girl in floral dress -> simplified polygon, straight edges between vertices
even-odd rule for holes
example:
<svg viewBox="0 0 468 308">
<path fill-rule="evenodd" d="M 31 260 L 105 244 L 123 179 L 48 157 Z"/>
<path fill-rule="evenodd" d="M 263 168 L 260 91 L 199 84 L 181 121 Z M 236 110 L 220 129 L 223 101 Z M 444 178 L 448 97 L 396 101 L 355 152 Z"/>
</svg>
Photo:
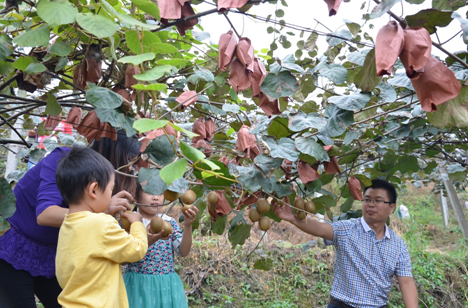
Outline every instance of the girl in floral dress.
<svg viewBox="0 0 468 308">
<path fill-rule="evenodd" d="M 138 212 L 143 216 L 143 222 L 149 231 L 149 222 L 157 215 L 163 218 L 164 221 L 170 222 L 173 232 L 165 238 L 162 237 L 163 231 L 153 235 L 149 234 L 148 244 L 149 248 L 147 253 L 143 259 L 138 262 L 128 264 L 127 270 L 124 277 L 128 298 L 130 308 L 143 308 L 147 307 L 156 308 L 179 308 L 188 307 L 183 284 L 180 278 L 174 268 L 174 254 L 177 253 L 180 257 L 184 257 L 188 255 L 190 251 L 192 243 L 192 224 L 198 211 L 196 207 L 183 213 L 184 217 L 184 231 L 182 232 L 177 222 L 172 218 L 163 214 L 157 214 L 158 207 L 152 207 L 138 206 Z M 160 205 L 163 201 L 162 195 L 152 195 L 148 194 L 142 190 L 140 185 L 138 185 L 136 194 L 138 203 L 146 205 Z"/>
</svg>

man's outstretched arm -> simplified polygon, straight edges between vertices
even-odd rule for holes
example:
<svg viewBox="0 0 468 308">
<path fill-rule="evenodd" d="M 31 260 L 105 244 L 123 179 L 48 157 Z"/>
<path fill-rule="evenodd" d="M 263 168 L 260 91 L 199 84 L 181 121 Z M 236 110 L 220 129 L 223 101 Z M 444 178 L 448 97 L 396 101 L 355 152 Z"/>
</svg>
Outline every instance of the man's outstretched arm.
<svg viewBox="0 0 468 308">
<path fill-rule="evenodd" d="M 285 205 L 281 206 L 277 204 L 273 205 L 273 209 L 277 216 L 283 220 L 287 221 L 291 223 L 304 232 L 316 236 L 321 237 L 327 240 L 333 240 L 334 233 L 332 228 L 330 224 L 320 222 L 316 220 L 309 219 L 299 220 L 293 213 L 291 207 Z"/>
<path fill-rule="evenodd" d="M 397 276 L 400 287 L 404 302 L 406 308 L 418 308 L 418 295 L 414 280 L 412 277 Z"/>
</svg>

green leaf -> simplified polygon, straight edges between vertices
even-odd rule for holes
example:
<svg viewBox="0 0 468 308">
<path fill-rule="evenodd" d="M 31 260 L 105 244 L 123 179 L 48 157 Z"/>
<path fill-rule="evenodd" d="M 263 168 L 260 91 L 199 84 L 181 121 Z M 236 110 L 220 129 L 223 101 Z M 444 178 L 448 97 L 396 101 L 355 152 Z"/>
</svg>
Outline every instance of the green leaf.
<svg viewBox="0 0 468 308">
<path fill-rule="evenodd" d="M 350 197 L 345 200 L 345 202 L 341 205 L 340 209 L 342 213 L 348 212 L 351 209 L 354 202 L 354 201 L 353 197 Z"/>
<path fill-rule="evenodd" d="M 32 63 L 28 65 L 28 66 L 25 70 L 25 72 L 32 74 L 37 73 L 43 72 L 47 70 L 47 68 L 41 63 Z"/>
<path fill-rule="evenodd" d="M 23 56 L 23 57 L 16 58 L 18 59 L 13 63 L 13 67 L 22 71 L 25 71 L 28 66 L 32 63 L 34 63 L 34 61 L 31 57 L 27 56 Z"/>
<path fill-rule="evenodd" d="M 211 230 L 215 233 L 222 236 L 226 228 L 227 218 L 228 218 L 227 215 L 225 215 L 220 217 L 218 216 L 216 220 L 217 221 L 212 222 L 211 226 Z"/>
<path fill-rule="evenodd" d="M 347 29 L 342 29 L 340 30 L 332 33 L 328 35 L 327 34 L 326 40 L 330 46 L 335 46 L 339 44 L 344 41 L 353 39 L 353 36 L 351 32 Z"/>
<path fill-rule="evenodd" d="M 329 118 L 327 122 L 326 131 L 330 137 L 336 137 L 341 135 L 345 132 L 347 127 L 354 123 L 354 112 L 345 110 L 338 108 L 337 109 L 334 114 Z"/>
<path fill-rule="evenodd" d="M 120 13 L 115 16 L 123 23 L 133 26 L 141 27 L 142 28 L 155 30 L 160 28 L 160 26 L 158 25 L 153 25 L 141 22 L 130 15 L 120 14 Z"/>
<path fill-rule="evenodd" d="M 248 237 L 250 237 L 251 225 L 247 224 L 239 224 L 241 225 L 237 225 L 232 229 L 230 231 L 228 236 L 230 243 L 231 241 L 232 248 L 234 248 L 238 245 L 243 245 Z"/>
<path fill-rule="evenodd" d="M 74 23 L 76 19 L 76 14 L 78 13 L 78 9 L 74 7 L 66 0 L 58 0 L 54 1 L 40 0 L 37 6 L 37 14 L 47 23 L 52 27 L 58 26 L 63 24 L 67 24 Z"/>
<path fill-rule="evenodd" d="M 81 27 L 92 34 L 99 38 L 109 37 L 113 35 L 120 27 L 113 21 L 106 17 L 102 15 L 96 15 L 92 13 L 77 13 L 76 16 L 76 20 Z"/>
<path fill-rule="evenodd" d="M 293 133 L 288 128 L 288 119 L 280 117 L 277 117 L 273 119 L 268 127 L 268 135 L 276 137 L 276 139 L 280 139 L 284 137 L 288 137 L 292 135 Z"/>
<path fill-rule="evenodd" d="M 204 184 L 219 186 L 230 186 L 234 181 L 218 178 L 214 176 L 203 178 L 202 171 L 195 169 L 193 171 L 197 179 L 202 179 Z M 212 164 L 216 165 L 218 169 L 217 168 L 216 174 L 220 175 L 226 178 L 234 180 L 234 176 L 231 176 L 229 169 L 222 162 L 216 161 L 211 161 L 211 165 Z M 204 163 L 208 160 L 202 159 L 198 164 L 197 162 L 197 167 L 203 170 L 210 170 L 211 167 Z"/>
<path fill-rule="evenodd" d="M 207 82 L 213 82 L 214 80 L 214 76 L 212 72 L 206 69 L 199 69 L 195 71 L 195 75 L 200 79 L 202 79 L 206 81 Z"/>
<path fill-rule="evenodd" d="M 273 158 L 265 154 L 258 155 L 260 156 L 255 157 L 254 162 L 261 168 L 263 172 L 268 173 L 272 170 L 276 169 L 280 167 L 283 161 L 283 159 L 279 158 Z"/>
<path fill-rule="evenodd" d="M 377 18 L 388 12 L 393 6 L 393 5 L 402 1 L 403 0 L 382 0 L 380 4 L 373 8 L 372 12 L 370 14 L 370 18 Z"/>
<path fill-rule="evenodd" d="M 131 0 L 139 9 L 145 12 L 154 17 L 158 20 L 160 20 L 160 13 L 159 9 L 157 5 L 151 1 L 147 0 Z"/>
<path fill-rule="evenodd" d="M 311 33 L 305 43 L 304 48 L 306 50 L 310 52 L 312 52 L 315 50 L 316 42 L 318 38 L 318 33 L 314 32 L 312 33 Z"/>
<path fill-rule="evenodd" d="M 109 109 L 113 109 L 121 106 L 122 102 L 123 102 L 122 97 L 118 94 L 106 88 L 100 87 L 94 87 L 86 91 L 86 100 L 91 104 L 96 107 L 104 108 Z"/>
<path fill-rule="evenodd" d="M 320 130 L 326 125 L 326 120 L 317 113 L 312 113 L 306 114 L 302 111 L 294 115 L 289 115 L 289 128 L 291 131 L 298 132 L 308 129 L 312 128 Z"/>
<path fill-rule="evenodd" d="M 66 66 L 68 63 L 68 58 L 66 57 L 62 57 L 58 59 L 57 65 L 55 69 L 55 72 L 57 72 L 61 70 L 66 67 Z"/>
<path fill-rule="evenodd" d="M 163 194 L 168 187 L 166 183 L 161 179 L 160 175 L 160 169 L 139 168 L 138 176 L 138 180 L 142 186 L 144 191 L 152 195 L 159 195 Z"/>
<path fill-rule="evenodd" d="M 298 137 L 295 141 L 295 144 L 298 150 L 303 153 L 311 156 L 315 158 L 319 161 L 326 161 L 326 162 L 330 161 L 329 157 L 327 153 L 323 147 L 311 138 Z"/>
<path fill-rule="evenodd" d="M 142 54 L 134 56 L 126 56 L 121 58 L 116 62 L 123 63 L 130 63 L 136 65 L 138 65 L 145 61 L 147 61 L 151 60 L 155 58 L 155 54 L 153 53 L 146 53 Z"/>
<path fill-rule="evenodd" d="M 466 2 L 465 0 L 432 0 L 432 7 L 439 10 L 444 11 L 454 11 L 461 7 L 465 6 Z"/>
<path fill-rule="evenodd" d="M 413 4 L 420 4 L 424 2 L 426 0 L 404 0 L 407 2 Z"/>
<path fill-rule="evenodd" d="M 375 51 L 374 47 L 367 55 L 363 67 L 357 75 L 355 75 L 354 80 L 355 85 L 363 91 L 361 92 L 369 92 L 375 88 L 379 84 L 381 77 L 376 76 L 376 68 Z"/>
<path fill-rule="evenodd" d="M 56 98 L 56 97 L 51 94 L 47 94 L 47 105 L 45 111 L 45 113 L 52 116 L 56 116 L 62 113 L 62 109 Z"/>
<path fill-rule="evenodd" d="M 161 179 L 168 185 L 169 185 L 174 181 L 182 177 L 184 174 L 187 168 L 187 161 L 185 158 L 181 158 L 171 163 L 163 168 L 160 173 Z"/>
<path fill-rule="evenodd" d="M 10 225 L 6 219 L 2 216 L 0 216 L 0 232 L 7 231 L 10 227 Z"/>
<path fill-rule="evenodd" d="M 133 127 L 134 128 L 141 133 L 152 131 L 152 130 L 164 127 L 170 122 L 166 120 L 158 120 L 142 118 L 134 122 Z"/>
<path fill-rule="evenodd" d="M 334 96 L 328 98 L 328 102 L 334 104 L 341 109 L 351 111 L 357 111 L 361 109 L 366 106 L 366 105 L 372 97 L 373 96 L 369 93 L 358 93 L 350 95 Z"/>
<path fill-rule="evenodd" d="M 256 269 L 268 271 L 273 267 L 273 261 L 271 258 L 265 259 L 264 258 L 257 260 L 254 264 L 254 269 Z"/>
<path fill-rule="evenodd" d="M 283 71 L 277 75 L 269 73 L 266 77 L 261 86 L 261 90 L 266 94 L 273 98 L 277 98 L 290 96 L 295 94 L 299 87 L 296 78 L 288 71 Z"/>
<path fill-rule="evenodd" d="M 289 138 L 282 138 L 278 141 L 271 137 L 267 137 L 263 139 L 267 144 L 271 150 L 270 155 L 274 158 L 280 158 L 287 159 L 291 161 L 295 161 L 299 158 L 299 153 L 296 148 L 294 141 Z"/>
<path fill-rule="evenodd" d="M 212 169 L 210 170 L 218 170 L 221 168 L 213 162 L 207 159 L 201 159 L 201 163 L 202 162 L 207 165 Z"/>
<path fill-rule="evenodd" d="M 465 44 L 468 44 L 468 20 L 461 17 L 457 12 L 453 12 L 451 15 L 451 17 L 457 19 L 460 23 L 461 27 L 463 31 L 463 40 Z"/>
<path fill-rule="evenodd" d="M 9 183 L 4 177 L 0 178 L 0 213 L 3 218 L 7 218 L 11 217 L 14 213 L 16 209 L 16 198 Z"/>
<path fill-rule="evenodd" d="M 51 48 L 49 49 L 51 53 L 57 55 L 61 57 L 65 57 L 66 56 L 71 52 L 71 48 L 65 43 L 61 41 L 55 43 L 49 47 Z"/>
<path fill-rule="evenodd" d="M 162 167 L 172 162 L 176 154 L 171 144 L 171 143 L 166 135 L 155 137 L 152 141 L 143 152 L 144 154 L 148 154 L 152 161 Z M 170 135 L 169 137 L 176 147 L 175 137 Z"/>
<path fill-rule="evenodd" d="M 361 28 L 362 27 L 358 24 L 345 19 L 344 21 L 349 30 L 355 38 L 359 33 L 359 31 Z"/>
<path fill-rule="evenodd" d="M 275 11 L 276 18 L 277 17 L 279 17 L 280 18 L 284 16 L 285 14 L 283 10 L 281 9 L 279 9 Z"/>
<path fill-rule="evenodd" d="M 151 84 L 145 85 L 147 84 L 141 84 L 133 85 L 132 88 L 136 89 L 136 90 L 151 91 L 158 91 L 166 93 L 167 91 L 167 84 L 155 83 L 156 84 Z"/>
<path fill-rule="evenodd" d="M 174 58 L 172 59 L 162 59 L 157 61 L 158 65 L 162 65 L 181 66 L 182 68 L 186 66 L 186 65 L 190 63 L 190 61 L 185 59 L 180 59 Z"/>
<path fill-rule="evenodd" d="M 190 160 L 194 163 L 197 162 L 206 157 L 204 153 L 193 147 L 187 144 L 182 141 L 180 141 L 180 148 L 183 154 Z"/>
<path fill-rule="evenodd" d="M 448 11 L 443 12 L 435 9 L 428 9 L 424 10 L 420 10 L 417 14 L 413 15 L 409 15 L 405 18 L 409 26 L 414 27 L 422 27 L 428 30 L 431 34 L 436 32 L 436 27 L 444 27 L 450 24 L 452 20 L 452 13 Z"/>
<path fill-rule="evenodd" d="M 196 134 L 181 127 L 173 123 L 169 122 L 168 124 L 177 131 L 178 131 L 185 134 L 186 135 L 191 139 L 192 138 L 198 136 L 198 134 Z"/>
<path fill-rule="evenodd" d="M 136 54 L 147 53 L 151 52 L 151 46 L 154 44 L 161 43 L 161 39 L 155 34 L 149 31 L 144 31 L 140 32 L 141 42 L 140 46 L 140 41 L 138 37 L 138 33 L 134 30 L 130 30 L 125 32 L 126 43 L 130 50 Z M 141 47 L 143 47 L 143 52 L 141 48 Z"/>
<path fill-rule="evenodd" d="M 12 50 L 9 49 L 11 48 L 8 48 L 7 44 L 3 42 L 0 42 L 0 61 L 2 61 L 6 60 L 6 58 L 12 54 Z"/>
<path fill-rule="evenodd" d="M 419 171 L 419 165 L 416 157 L 414 156 L 401 156 L 399 160 L 397 165 L 395 166 L 402 174 Z"/>
<path fill-rule="evenodd" d="M 172 66 L 170 65 L 162 65 L 154 68 L 142 74 L 136 75 L 134 75 L 134 78 L 138 80 L 147 81 L 153 81 L 158 79 L 162 77 L 167 72 L 171 70 Z"/>
<path fill-rule="evenodd" d="M 457 127 L 462 128 L 468 126 L 468 87 L 465 86 L 461 88 L 459 95 L 455 98 L 450 100 L 447 102 L 437 106 L 437 111 L 431 113 L 427 113 L 428 122 L 439 128 L 452 127 Z"/>
<path fill-rule="evenodd" d="M 150 46 L 150 51 L 151 51 L 157 54 L 168 54 L 177 53 L 178 51 L 178 49 L 172 45 L 164 43 L 155 43 Z"/>
<path fill-rule="evenodd" d="M 289 55 L 288 55 L 284 58 L 281 61 L 281 66 L 285 69 L 286 69 L 299 72 L 303 74 L 305 73 L 304 69 L 302 67 L 295 63 L 295 57 L 291 54 Z"/>
<path fill-rule="evenodd" d="M 28 47 L 47 46 L 49 45 L 50 33 L 50 28 L 46 25 L 42 25 L 41 27 L 25 32 L 14 38 L 13 41 L 16 44 L 23 47 Z"/>
<path fill-rule="evenodd" d="M 335 84 L 340 85 L 344 83 L 346 81 L 348 72 L 341 64 L 336 64 L 334 63 L 329 65 L 324 62 L 322 62 L 316 66 L 313 71 L 315 72 L 315 71 L 319 73 L 319 75 L 326 77 L 330 80 L 334 82 Z"/>
<path fill-rule="evenodd" d="M 432 161 L 427 164 L 428 165 L 424 168 L 424 172 L 428 175 L 431 174 L 434 169 L 438 166 L 436 162 L 434 161 Z"/>
<path fill-rule="evenodd" d="M 115 109 L 99 108 L 95 109 L 96 114 L 101 121 L 102 122 L 107 122 L 111 125 L 118 130 L 123 129 L 125 130 L 128 137 L 134 136 L 137 132 L 133 127 L 134 118 L 125 116 L 124 114 Z"/>
</svg>

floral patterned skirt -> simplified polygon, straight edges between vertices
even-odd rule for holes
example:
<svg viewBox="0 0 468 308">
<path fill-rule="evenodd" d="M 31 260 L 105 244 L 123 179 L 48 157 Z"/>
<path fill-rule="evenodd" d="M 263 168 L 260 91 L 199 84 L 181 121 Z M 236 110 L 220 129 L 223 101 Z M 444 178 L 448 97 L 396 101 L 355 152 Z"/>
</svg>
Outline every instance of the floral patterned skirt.
<svg viewBox="0 0 468 308">
<path fill-rule="evenodd" d="M 174 273 L 165 275 L 141 274 L 132 272 L 128 272 L 123 276 L 126 287 L 129 305 L 130 308 L 188 308 L 187 300 L 185 294 L 183 283 L 178 274 Z"/>
</svg>

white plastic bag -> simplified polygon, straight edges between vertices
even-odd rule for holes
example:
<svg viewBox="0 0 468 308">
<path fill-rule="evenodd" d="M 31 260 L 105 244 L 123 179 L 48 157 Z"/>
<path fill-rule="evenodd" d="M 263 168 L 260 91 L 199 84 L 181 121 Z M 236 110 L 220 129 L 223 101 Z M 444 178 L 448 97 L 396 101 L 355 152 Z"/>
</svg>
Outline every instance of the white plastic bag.
<svg viewBox="0 0 468 308">
<path fill-rule="evenodd" d="M 408 209 L 405 205 L 400 205 L 397 211 L 397 214 L 400 219 L 406 219 L 410 218 L 410 215 Z"/>
</svg>

